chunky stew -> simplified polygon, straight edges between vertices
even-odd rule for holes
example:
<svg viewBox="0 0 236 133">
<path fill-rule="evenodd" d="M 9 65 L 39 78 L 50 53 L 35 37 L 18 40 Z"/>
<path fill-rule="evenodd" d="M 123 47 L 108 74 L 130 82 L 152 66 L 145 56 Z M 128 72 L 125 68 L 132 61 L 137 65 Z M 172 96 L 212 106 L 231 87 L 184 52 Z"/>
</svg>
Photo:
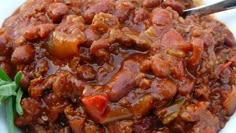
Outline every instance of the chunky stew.
<svg viewBox="0 0 236 133">
<path fill-rule="evenodd" d="M 39 133 L 43 132 L 52 133 L 183 133 L 216 133 L 223 127 L 231 115 L 235 112 L 236 104 L 236 43 L 233 35 L 224 24 L 208 16 L 202 17 L 195 16 L 181 17 L 183 10 L 194 6 L 193 0 L 66 0 L 27 0 L 13 15 L 6 19 L 0 31 L 0 66 L 12 77 L 19 71 L 23 72 L 21 83 L 24 93 L 21 103 L 24 114 L 16 116 L 15 123 L 25 133 Z"/>
</svg>

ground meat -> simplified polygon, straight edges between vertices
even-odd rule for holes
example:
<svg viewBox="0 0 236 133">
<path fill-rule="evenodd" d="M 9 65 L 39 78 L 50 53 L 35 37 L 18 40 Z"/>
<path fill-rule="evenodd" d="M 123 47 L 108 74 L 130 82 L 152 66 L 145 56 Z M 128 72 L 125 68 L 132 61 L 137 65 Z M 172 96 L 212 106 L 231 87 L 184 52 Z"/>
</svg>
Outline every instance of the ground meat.
<svg viewBox="0 0 236 133">
<path fill-rule="evenodd" d="M 41 38 L 45 38 L 49 36 L 50 32 L 54 30 L 56 26 L 53 24 L 41 24 L 37 25 L 32 25 L 27 27 L 26 30 L 23 35 L 25 39 L 31 41 Z"/>
<path fill-rule="evenodd" d="M 17 71 L 23 71 L 21 83 L 24 93 L 21 103 L 24 113 L 23 115 L 16 115 L 15 124 L 24 132 L 36 132 L 113 133 L 173 133 L 177 132 L 186 133 L 216 133 L 221 129 L 235 110 L 236 80 L 236 44 L 233 35 L 223 24 L 208 16 L 203 17 L 193 16 L 181 17 L 182 11 L 187 8 L 194 7 L 193 0 L 68 0 L 28 0 L 11 16 L 5 21 L 0 31 L 0 65 L 12 78 Z"/>
</svg>

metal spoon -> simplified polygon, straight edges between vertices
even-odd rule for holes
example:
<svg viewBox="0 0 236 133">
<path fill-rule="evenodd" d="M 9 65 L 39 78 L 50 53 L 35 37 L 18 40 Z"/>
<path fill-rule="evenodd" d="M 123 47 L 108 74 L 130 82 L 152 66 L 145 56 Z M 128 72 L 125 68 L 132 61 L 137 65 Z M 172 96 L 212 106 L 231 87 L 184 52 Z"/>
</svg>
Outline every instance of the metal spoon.
<svg viewBox="0 0 236 133">
<path fill-rule="evenodd" d="M 217 3 L 209 5 L 202 6 L 194 8 L 184 10 L 182 16 L 185 17 L 189 15 L 194 15 L 201 16 L 210 14 L 222 11 L 229 10 L 235 8 L 236 8 L 236 0 L 225 0 L 221 1 Z"/>
</svg>

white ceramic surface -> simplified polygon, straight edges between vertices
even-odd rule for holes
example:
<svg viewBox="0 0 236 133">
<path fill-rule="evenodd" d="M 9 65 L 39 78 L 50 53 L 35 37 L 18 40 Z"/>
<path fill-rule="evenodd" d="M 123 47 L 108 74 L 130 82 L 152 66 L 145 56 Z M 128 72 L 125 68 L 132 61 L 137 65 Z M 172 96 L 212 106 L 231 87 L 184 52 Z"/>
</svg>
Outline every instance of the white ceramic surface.
<svg viewBox="0 0 236 133">
<path fill-rule="evenodd" d="M 18 6 L 22 4 L 25 0 L 0 0 L 0 25 L 2 25 L 2 23 L 6 17 L 8 17 Z M 228 11 L 227 11 L 215 14 L 215 15 L 219 20 L 223 22 L 229 27 L 236 37 L 236 9 Z M 220 133 L 236 133 L 236 125 L 235 127 L 236 119 L 236 114 L 234 114 L 231 118 L 229 122 L 228 121 L 224 129 L 221 130 Z M 0 133 L 8 133 L 7 128 L 5 116 L 5 111 L 4 111 L 2 106 L 0 106 Z M 203 1 L 207 4 L 214 3 L 221 0 L 205 0 Z"/>
</svg>

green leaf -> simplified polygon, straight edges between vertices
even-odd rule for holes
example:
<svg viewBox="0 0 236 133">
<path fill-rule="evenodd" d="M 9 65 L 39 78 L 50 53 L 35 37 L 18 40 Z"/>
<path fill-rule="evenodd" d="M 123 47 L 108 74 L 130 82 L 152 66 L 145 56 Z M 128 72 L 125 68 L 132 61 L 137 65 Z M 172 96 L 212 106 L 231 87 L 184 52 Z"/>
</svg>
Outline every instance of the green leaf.
<svg viewBox="0 0 236 133">
<path fill-rule="evenodd" d="M 0 68 L 0 105 L 5 99 L 6 103 L 6 110 L 7 120 L 9 128 L 9 133 L 15 133 L 14 119 L 16 111 L 19 115 L 21 115 L 23 114 L 23 110 L 20 103 L 23 95 L 23 92 L 20 86 L 20 81 L 22 77 L 23 73 L 21 71 L 16 74 L 14 78 L 15 81 L 12 81 L 10 77 L 5 73 L 3 69 Z"/>
<path fill-rule="evenodd" d="M 23 110 L 20 103 L 21 103 L 21 99 L 23 95 L 23 92 L 21 88 L 19 88 L 17 92 L 16 99 L 16 110 L 19 115 L 23 115 Z"/>
<path fill-rule="evenodd" d="M 5 84 L 0 86 L 0 90 L 10 89 L 15 90 L 16 90 L 17 87 L 15 82 L 11 82 L 7 84 Z"/>
<path fill-rule="evenodd" d="M 7 96 L 5 97 L 16 95 L 16 92 L 14 90 L 10 89 L 5 89 L 7 90 L 0 90 L 0 96 Z"/>
<path fill-rule="evenodd" d="M 23 74 L 20 70 L 15 76 L 14 79 L 16 83 L 17 87 L 20 87 L 20 82 Z"/>
<path fill-rule="evenodd" d="M 6 108 L 7 120 L 9 133 L 15 133 L 14 118 L 14 114 L 13 101 L 13 97 L 8 97 L 6 101 Z"/>
<path fill-rule="evenodd" d="M 1 79 L 0 80 L 0 86 L 3 85 L 10 83 L 9 81 L 5 81 Z"/>
<path fill-rule="evenodd" d="M 12 81 L 12 79 L 6 74 L 2 68 L 0 68 L 0 79 L 7 81 Z"/>
<path fill-rule="evenodd" d="M 7 84 L 0 86 L 0 96 L 9 96 L 16 95 L 16 84 L 13 82 L 9 84 Z"/>
</svg>

